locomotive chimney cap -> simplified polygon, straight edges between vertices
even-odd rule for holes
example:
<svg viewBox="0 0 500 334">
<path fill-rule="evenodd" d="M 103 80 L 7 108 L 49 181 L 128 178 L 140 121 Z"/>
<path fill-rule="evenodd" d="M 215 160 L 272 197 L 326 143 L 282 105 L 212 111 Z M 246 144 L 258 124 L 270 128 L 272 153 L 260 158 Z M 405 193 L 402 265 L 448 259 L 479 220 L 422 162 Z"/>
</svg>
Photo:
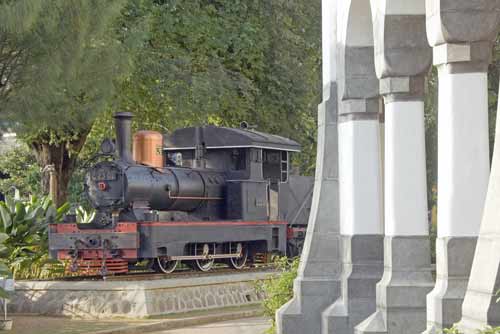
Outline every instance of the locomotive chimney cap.
<svg viewBox="0 0 500 334">
<path fill-rule="evenodd" d="M 131 119 L 133 118 L 133 114 L 130 112 L 117 112 L 114 114 L 114 118 L 117 119 Z"/>
</svg>

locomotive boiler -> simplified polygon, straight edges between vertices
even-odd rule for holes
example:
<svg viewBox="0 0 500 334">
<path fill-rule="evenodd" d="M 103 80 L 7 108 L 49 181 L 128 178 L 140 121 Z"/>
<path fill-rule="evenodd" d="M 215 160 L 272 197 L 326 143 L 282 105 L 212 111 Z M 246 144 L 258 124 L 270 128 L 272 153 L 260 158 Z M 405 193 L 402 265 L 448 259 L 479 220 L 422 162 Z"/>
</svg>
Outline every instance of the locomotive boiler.
<svg viewBox="0 0 500 334">
<path fill-rule="evenodd" d="M 77 224 L 71 215 L 67 216 L 64 223 L 49 225 L 49 247 L 52 257 L 70 262 L 72 270 L 90 273 L 125 273 L 136 263 L 146 263 L 156 271 L 170 273 L 182 262 L 193 268 L 204 271 L 210 270 L 216 262 L 223 262 L 236 269 L 241 269 L 249 262 L 264 262 L 270 254 L 298 255 L 303 241 L 312 191 L 312 178 L 289 174 L 289 153 L 299 151 L 300 146 L 293 140 L 248 129 L 235 129 L 210 126 L 179 129 L 167 137 L 153 131 L 140 131 L 132 137 L 131 128 L 132 114 L 118 112 L 115 116 L 116 141 L 104 140 L 99 154 L 105 159 L 88 168 L 85 184 L 85 191 L 91 204 L 96 210 L 95 219 L 89 224 Z"/>
</svg>

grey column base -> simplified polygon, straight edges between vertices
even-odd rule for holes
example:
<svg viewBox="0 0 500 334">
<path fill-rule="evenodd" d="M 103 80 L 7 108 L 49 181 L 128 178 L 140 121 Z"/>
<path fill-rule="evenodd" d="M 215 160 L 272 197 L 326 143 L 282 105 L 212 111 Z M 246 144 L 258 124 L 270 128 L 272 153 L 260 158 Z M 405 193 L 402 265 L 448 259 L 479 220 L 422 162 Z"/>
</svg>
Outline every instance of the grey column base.
<svg viewBox="0 0 500 334">
<path fill-rule="evenodd" d="M 451 328 L 456 322 L 460 321 L 462 313 L 462 306 L 465 295 L 477 241 L 477 237 L 446 237 L 444 238 L 438 238 L 436 242 L 436 255 L 437 263 L 436 284 L 433 291 L 427 297 L 427 329 L 424 333 L 432 334 L 441 332 L 443 328 Z"/>
<path fill-rule="evenodd" d="M 500 289 L 500 234 L 494 230 L 495 227 L 498 231 L 498 213 L 493 214 L 489 217 L 485 214 L 487 219 L 483 218 L 481 235 L 478 239 L 477 245 L 474 256 L 474 260 L 469 281 L 465 298 L 462 307 L 462 319 L 457 325 L 461 333 L 468 334 L 477 334 L 478 330 L 483 329 L 488 326 L 496 327 L 500 325 L 500 303 L 497 302 L 498 296 L 496 294 Z M 496 207 L 490 210 L 498 210 L 497 196 L 490 205 Z M 497 135 L 499 132 L 499 127 L 500 122 L 497 122 Z M 485 213 L 488 208 L 488 199 L 485 208 Z M 490 227 L 489 231 L 485 226 Z M 494 182 L 498 182 L 496 178 Z"/>
<path fill-rule="evenodd" d="M 376 310 L 376 285 L 380 280 L 382 276 L 384 268 L 383 258 L 384 238 L 382 235 L 358 235 L 354 236 L 343 236 L 343 246 L 342 250 L 343 258 L 343 270 L 341 279 L 342 285 L 342 296 L 322 313 L 322 334 L 352 334 L 355 326 L 365 319 Z"/>
<path fill-rule="evenodd" d="M 384 240 L 384 257 L 385 269 L 382 279 L 376 286 L 377 311 L 354 328 L 356 334 L 368 333 L 377 334 L 411 334 L 420 333 L 426 329 L 426 295 L 432 290 L 434 283 L 431 272 L 430 242 L 428 236 L 387 236 Z"/>
<path fill-rule="evenodd" d="M 337 279 L 330 280 L 326 279 L 303 278 L 299 277 L 294 281 L 294 298 L 278 310 L 276 316 L 277 332 L 285 334 L 301 334 L 308 333 L 321 334 L 321 312 L 339 296 L 340 292 L 340 281 Z"/>
</svg>

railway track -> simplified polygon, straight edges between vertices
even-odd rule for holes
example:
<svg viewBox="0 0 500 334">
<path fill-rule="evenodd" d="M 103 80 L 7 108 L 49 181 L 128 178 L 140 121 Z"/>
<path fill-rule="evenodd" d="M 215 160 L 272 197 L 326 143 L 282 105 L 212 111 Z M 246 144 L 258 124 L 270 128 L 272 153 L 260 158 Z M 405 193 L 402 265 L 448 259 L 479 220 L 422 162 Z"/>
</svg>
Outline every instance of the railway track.
<svg viewBox="0 0 500 334">
<path fill-rule="evenodd" d="M 269 264 L 270 265 L 263 265 L 241 268 L 243 269 L 237 270 L 226 267 L 218 267 L 206 272 L 195 271 L 191 269 L 181 269 L 169 274 L 158 273 L 153 271 L 141 270 L 132 271 L 126 274 L 120 274 L 105 276 L 69 276 L 52 279 L 50 280 L 67 281 L 137 281 L 156 280 L 167 279 L 186 278 L 201 277 L 232 273 L 232 274 L 273 271 L 275 269 L 273 265 Z"/>
</svg>

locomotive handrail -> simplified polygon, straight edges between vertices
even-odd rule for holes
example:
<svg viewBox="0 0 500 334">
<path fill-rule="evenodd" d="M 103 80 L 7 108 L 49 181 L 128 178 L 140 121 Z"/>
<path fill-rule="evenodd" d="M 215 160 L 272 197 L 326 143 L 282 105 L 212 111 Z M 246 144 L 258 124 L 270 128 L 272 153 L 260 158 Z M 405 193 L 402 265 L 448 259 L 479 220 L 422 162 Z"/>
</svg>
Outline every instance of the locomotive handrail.
<svg viewBox="0 0 500 334">
<path fill-rule="evenodd" d="M 168 192 L 168 197 L 171 199 L 191 200 L 221 200 L 225 199 L 221 197 L 198 197 L 192 196 L 194 197 L 186 196 L 173 196 L 171 195 L 171 191 Z"/>
</svg>

